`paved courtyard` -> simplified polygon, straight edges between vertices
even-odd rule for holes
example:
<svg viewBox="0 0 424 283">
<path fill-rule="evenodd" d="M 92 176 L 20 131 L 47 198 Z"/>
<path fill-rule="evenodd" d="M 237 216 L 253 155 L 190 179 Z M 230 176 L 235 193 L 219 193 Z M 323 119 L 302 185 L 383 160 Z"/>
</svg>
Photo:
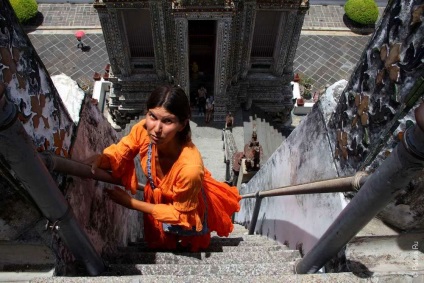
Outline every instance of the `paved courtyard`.
<svg viewBox="0 0 424 283">
<path fill-rule="evenodd" d="M 361 55 L 364 48 L 368 41 L 369 36 L 350 36 L 328 35 L 301 35 L 298 46 L 294 63 L 294 71 L 311 78 L 314 83 L 314 88 L 318 89 L 342 79 L 348 79 Z M 105 66 L 109 61 L 105 45 L 104 38 L 102 33 L 88 33 L 83 40 L 84 44 L 90 46 L 90 50 L 84 53 L 76 47 L 77 42 L 73 34 L 29 34 L 29 37 L 34 47 L 51 75 L 57 75 L 63 73 L 69 76 L 76 81 L 82 77 L 92 79 L 94 72 L 103 73 Z"/>
<path fill-rule="evenodd" d="M 83 78 L 87 78 L 92 80 L 94 72 L 103 73 L 105 67 L 109 60 L 105 45 L 104 38 L 102 33 L 87 34 L 84 38 L 83 43 L 91 48 L 89 51 L 84 52 L 77 48 L 77 41 L 73 34 L 29 34 L 30 40 L 51 76 L 60 74 L 64 74 L 76 81 Z"/>
</svg>

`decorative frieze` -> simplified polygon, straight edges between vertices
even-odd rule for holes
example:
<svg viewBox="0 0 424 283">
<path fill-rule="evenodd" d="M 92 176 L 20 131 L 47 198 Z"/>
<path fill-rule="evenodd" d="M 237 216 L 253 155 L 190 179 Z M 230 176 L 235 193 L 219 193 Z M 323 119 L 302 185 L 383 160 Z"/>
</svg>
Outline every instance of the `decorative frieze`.
<svg viewBox="0 0 424 283">
<path fill-rule="evenodd" d="M 173 11 L 178 12 L 176 11 L 188 12 L 203 11 L 214 12 L 229 11 L 233 11 L 235 8 L 234 2 L 230 0 L 201 0 L 203 1 L 195 0 L 172 0 L 172 7 Z"/>
<path fill-rule="evenodd" d="M 256 0 L 258 8 L 265 9 L 292 9 L 297 10 L 301 8 L 305 8 L 310 6 L 309 5 L 308 0 Z"/>
</svg>

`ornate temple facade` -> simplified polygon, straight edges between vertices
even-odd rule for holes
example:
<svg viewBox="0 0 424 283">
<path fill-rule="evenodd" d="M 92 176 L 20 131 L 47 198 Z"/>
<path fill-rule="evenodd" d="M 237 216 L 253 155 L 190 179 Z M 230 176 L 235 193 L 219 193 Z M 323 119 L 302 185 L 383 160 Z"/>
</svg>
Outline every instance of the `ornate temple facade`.
<svg viewBox="0 0 424 283">
<path fill-rule="evenodd" d="M 100 18 L 111 67 L 109 78 L 112 84 L 108 102 L 109 111 L 116 123 L 122 127 L 132 119 L 144 114 L 145 101 L 152 90 L 158 85 L 168 83 L 180 85 L 194 103 L 198 88 L 204 85 L 209 95 L 213 95 L 215 100 L 214 120 L 223 122 L 228 111 L 234 111 L 241 107 L 249 109 L 253 104 L 278 114 L 284 122 L 291 121 L 290 113 L 293 108 L 291 82 L 293 75 L 293 62 L 305 14 L 309 8 L 308 0 L 155 0 L 143 1 L 121 0 L 97 0 L 94 4 Z"/>
</svg>

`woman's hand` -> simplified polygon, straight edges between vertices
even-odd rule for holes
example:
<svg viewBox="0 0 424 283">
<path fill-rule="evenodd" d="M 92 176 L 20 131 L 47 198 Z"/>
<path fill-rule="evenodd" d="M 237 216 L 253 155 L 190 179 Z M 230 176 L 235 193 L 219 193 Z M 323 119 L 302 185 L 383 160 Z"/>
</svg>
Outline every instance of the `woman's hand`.
<svg viewBox="0 0 424 283">
<path fill-rule="evenodd" d="M 109 159 L 106 155 L 102 154 L 96 154 L 86 159 L 83 163 L 91 165 L 91 170 L 92 174 L 95 174 L 97 168 L 106 169 L 110 169 L 111 167 Z"/>
<path fill-rule="evenodd" d="M 107 189 L 106 191 L 110 199 L 116 203 L 128 208 L 133 209 L 135 209 L 132 204 L 132 202 L 133 198 L 126 192 L 120 188 L 119 187 L 115 187 L 112 189 Z"/>
<path fill-rule="evenodd" d="M 110 199 L 114 201 L 114 202 L 123 206 L 127 208 L 137 210 L 146 213 L 152 213 L 155 205 L 142 201 L 136 199 L 131 197 L 126 191 L 118 187 L 113 187 L 115 188 L 106 190 L 107 193 Z"/>
</svg>

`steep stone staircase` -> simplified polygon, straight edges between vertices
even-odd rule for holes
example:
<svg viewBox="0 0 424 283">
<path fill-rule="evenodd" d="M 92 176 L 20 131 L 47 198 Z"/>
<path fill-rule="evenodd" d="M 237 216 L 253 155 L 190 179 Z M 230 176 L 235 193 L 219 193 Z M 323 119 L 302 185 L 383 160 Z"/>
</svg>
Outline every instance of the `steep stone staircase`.
<svg viewBox="0 0 424 283">
<path fill-rule="evenodd" d="M 275 241 L 260 235 L 247 235 L 247 229 L 240 225 L 236 224 L 234 230 L 228 238 L 212 235 L 211 244 L 207 250 L 195 253 L 152 250 L 148 249 L 145 242 L 141 241 L 133 243 L 119 250 L 117 255 L 105 259 L 107 270 L 98 277 L 77 277 L 72 275 L 46 278 L 35 278 L 26 282 L 157 282 L 217 282 L 221 283 L 226 282 L 366 282 L 350 273 L 297 275 L 293 274 L 294 266 L 300 255 L 298 251 L 291 250 Z"/>
<path fill-rule="evenodd" d="M 209 248 L 201 252 L 192 253 L 188 252 L 174 252 L 149 249 L 143 240 L 131 243 L 126 247 L 122 247 L 114 254 L 104 258 L 106 269 L 100 276 L 90 277 L 83 275 L 78 271 L 70 272 L 64 276 L 53 276 L 53 271 L 41 273 L 34 268 L 28 272 L 28 266 L 24 261 L 14 266 L 14 272 L 9 267 L 9 272 L 0 272 L 0 282 L 71 282 L 75 283 L 84 282 L 129 282 L 164 283 L 173 282 L 177 283 L 198 282 L 216 283 L 239 282 L 265 283 L 276 282 L 315 282 L 367 282 L 414 283 L 423 282 L 424 276 L 421 272 L 396 272 L 396 268 L 389 272 L 375 272 L 366 276 L 359 276 L 349 272 L 341 273 L 322 273 L 298 275 L 294 273 L 294 266 L 300 258 L 300 253 L 264 236 L 258 235 L 248 235 L 247 229 L 240 225 L 235 224 L 234 230 L 229 237 L 219 237 L 213 233 Z M 38 253 L 38 257 L 47 255 L 43 250 L 43 253 Z"/>
<path fill-rule="evenodd" d="M 167 282 L 186 282 L 186 276 L 196 276 L 198 282 L 213 282 L 210 277 L 259 276 L 266 276 L 272 278 L 278 275 L 292 273 L 295 260 L 301 257 L 297 251 L 290 250 L 277 242 L 258 235 L 247 235 L 247 231 L 243 226 L 235 225 L 235 229 L 229 238 L 223 238 L 213 234 L 209 248 L 204 251 L 195 253 L 183 252 L 155 251 L 149 250 L 143 241 L 131 244 L 127 247 L 121 249 L 116 257 L 108 259 L 108 270 L 102 275 L 113 276 L 132 276 L 142 275 L 143 282 L 147 282 L 151 278 L 155 280 L 163 279 Z"/>
</svg>

